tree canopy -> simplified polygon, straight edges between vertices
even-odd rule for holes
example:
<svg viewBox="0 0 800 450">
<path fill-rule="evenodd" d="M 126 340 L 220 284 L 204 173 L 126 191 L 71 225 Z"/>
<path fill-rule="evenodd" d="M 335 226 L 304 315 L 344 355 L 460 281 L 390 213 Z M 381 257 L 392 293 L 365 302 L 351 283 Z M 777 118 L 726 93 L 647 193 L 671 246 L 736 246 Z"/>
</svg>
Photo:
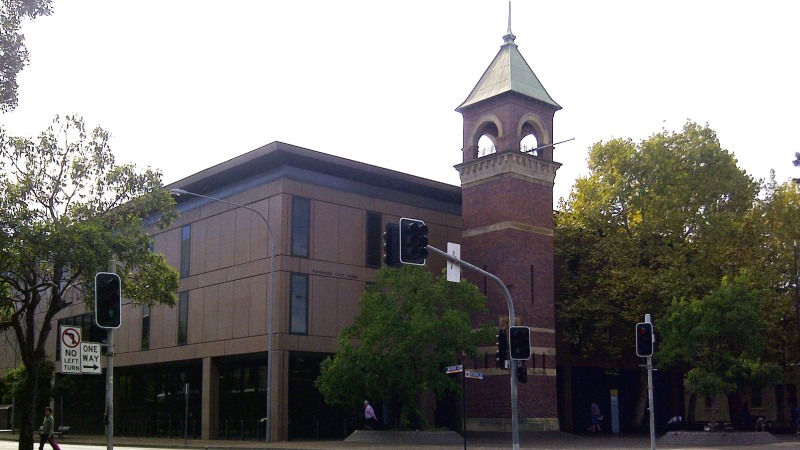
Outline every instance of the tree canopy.
<svg viewBox="0 0 800 450">
<path fill-rule="evenodd" d="M 28 62 L 29 54 L 24 44 L 24 36 L 21 32 L 21 27 L 25 20 L 32 20 L 40 16 L 46 16 L 52 13 L 52 0 L 4 0 L 0 6 L 0 25 L 2 29 L 0 33 L 0 111 L 7 112 L 15 109 L 18 103 L 18 92 L 17 75 Z"/>
<path fill-rule="evenodd" d="M 782 368 L 776 363 L 768 360 L 768 340 L 765 335 L 770 328 L 764 314 L 765 304 L 761 302 L 755 292 L 749 291 L 743 279 L 732 282 L 724 281 L 719 289 L 701 299 L 674 300 L 658 324 L 662 341 L 657 353 L 658 360 L 666 367 L 680 366 L 688 368 L 687 375 L 688 388 L 698 395 L 728 394 L 741 391 L 747 387 L 759 390 L 768 384 L 779 382 L 782 377 Z"/>
<path fill-rule="evenodd" d="M 375 284 L 368 286 L 360 298 L 361 309 L 353 324 L 342 331 L 338 338 L 342 350 L 324 361 L 316 385 L 329 404 L 354 407 L 366 398 L 375 403 L 385 400 L 400 405 L 399 416 L 401 426 L 407 426 L 416 420 L 424 420 L 420 414 L 419 395 L 427 390 L 432 390 L 438 395 L 459 389 L 458 384 L 446 375 L 444 367 L 455 364 L 464 355 L 474 356 L 477 352 L 477 345 L 491 337 L 491 331 L 484 327 L 477 331 L 472 328 L 471 314 L 484 310 L 486 299 L 475 286 L 467 282 L 455 283 L 447 282 L 444 276 L 434 278 L 430 272 L 415 266 L 404 266 L 400 269 L 384 268 L 376 272 Z"/>
<path fill-rule="evenodd" d="M 719 289 L 701 299 L 675 300 L 658 323 L 662 342 L 655 356 L 662 367 L 682 369 L 686 374 L 686 386 L 693 396 L 707 396 L 712 399 L 712 412 L 711 419 L 714 423 L 718 394 L 727 395 L 730 419 L 739 424 L 742 419 L 734 409 L 742 395 L 747 392 L 760 392 L 766 385 L 783 382 L 784 374 L 783 367 L 775 359 L 769 335 L 774 332 L 785 333 L 770 325 L 768 311 L 774 308 L 771 302 L 760 299 L 756 291 L 749 290 L 745 277 L 741 277 L 730 283 L 725 279 Z"/>
<path fill-rule="evenodd" d="M 80 117 L 56 117 L 52 125 L 35 139 L 10 136 L 0 129 L 0 267 L 0 294 L 0 330 L 11 329 L 20 351 L 20 356 L 28 374 L 38 374 L 40 366 L 47 357 L 45 349 L 55 315 L 74 302 L 84 302 L 89 310 L 93 303 L 93 281 L 96 273 L 108 270 L 110 261 L 116 261 L 116 271 L 122 279 L 122 292 L 124 297 L 140 303 L 174 305 L 179 277 L 163 256 L 150 252 L 150 239 L 144 228 L 145 222 L 166 225 L 177 215 L 173 199 L 162 186 L 160 172 L 151 169 L 141 170 L 132 165 L 116 163 L 109 145 L 109 133 L 99 127 L 89 131 Z M 31 448 L 27 439 L 32 439 L 33 415 L 29 412 L 22 424 L 20 448 Z M 30 376 L 25 380 L 32 399 L 36 399 L 36 376 Z"/>
<path fill-rule="evenodd" d="M 600 354 L 615 358 L 634 358 L 631 330 L 648 312 L 656 319 L 664 314 L 672 299 L 701 297 L 715 290 L 724 275 L 738 273 L 738 264 L 752 248 L 731 244 L 743 241 L 745 219 L 752 209 L 759 187 L 758 183 L 738 167 L 734 155 L 721 148 L 716 135 L 709 127 L 690 122 L 679 132 L 661 132 L 637 144 L 631 140 L 619 139 L 595 144 L 589 152 L 589 175 L 578 179 L 568 201 L 563 201 L 556 216 L 555 251 L 561 274 L 557 291 L 557 317 L 566 339 L 585 354 Z"/>
</svg>

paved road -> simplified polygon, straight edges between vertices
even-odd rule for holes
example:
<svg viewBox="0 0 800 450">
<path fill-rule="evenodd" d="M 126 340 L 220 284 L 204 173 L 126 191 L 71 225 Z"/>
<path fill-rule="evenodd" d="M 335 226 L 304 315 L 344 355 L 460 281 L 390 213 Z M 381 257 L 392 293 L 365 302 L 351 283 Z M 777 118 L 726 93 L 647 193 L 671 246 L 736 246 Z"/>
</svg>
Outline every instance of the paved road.
<svg viewBox="0 0 800 450">
<path fill-rule="evenodd" d="M 325 441 L 296 441 L 272 443 L 249 441 L 199 440 L 190 439 L 184 447 L 184 439 L 114 437 L 114 448 L 131 450 L 148 449 L 185 449 L 190 448 L 207 450 L 228 449 L 314 450 L 331 449 L 360 449 L 401 450 L 412 449 L 448 450 L 459 450 L 464 448 L 463 443 L 446 445 L 420 444 L 413 445 L 394 442 L 347 442 L 339 440 Z M 566 433 L 523 433 L 520 437 L 520 449 L 650 449 L 650 441 L 648 436 L 573 435 Z M 106 447 L 106 436 L 83 436 L 73 435 L 59 441 L 62 450 L 99 450 Z M 466 448 L 474 450 L 498 450 L 511 448 L 511 440 L 509 435 L 486 435 L 468 439 Z M 774 444 L 736 445 L 735 450 L 767 449 L 786 450 L 800 448 L 800 435 L 777 435 Z M 697 442 L 690 442 L 666 444 L 657 442 L 657 449 L 689 449 L 693 450 L 731 448 L 730 446 L 704 445 Z M 0 431 L 0 450 L 18 449 L 17 436 L 10 433 Z"/>
</svg>

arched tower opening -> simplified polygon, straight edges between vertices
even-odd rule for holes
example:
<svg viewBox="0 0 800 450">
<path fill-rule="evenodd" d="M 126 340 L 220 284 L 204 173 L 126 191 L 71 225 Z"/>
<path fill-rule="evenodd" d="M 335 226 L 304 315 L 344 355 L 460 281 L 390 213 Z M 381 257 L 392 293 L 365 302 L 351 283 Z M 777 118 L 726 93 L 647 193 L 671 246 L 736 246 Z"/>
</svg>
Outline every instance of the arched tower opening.
<svg viewBox="0 0 800 450">
<path fill-rule="evenodd" d="M 523 153 L 527 153 L 533 156 L 537 156 L 537 157 L 541 155 L 541 149 L 538 149 L 539 145 L 539 140 L 534 132 L 532 127 L 527 124 L 523 128 L 521 135 L 523 136 L 520 142 L 520 151 Z"/>
<path fill-rule="evenodd" d="M 481 128 L 477 142 L 478 150 L 478 157 L 481 157 L 493 154 L 497 151 L 497 141 L 499 133 L 497 126 L 493 122 L 488 122 Z"/>
</svg>

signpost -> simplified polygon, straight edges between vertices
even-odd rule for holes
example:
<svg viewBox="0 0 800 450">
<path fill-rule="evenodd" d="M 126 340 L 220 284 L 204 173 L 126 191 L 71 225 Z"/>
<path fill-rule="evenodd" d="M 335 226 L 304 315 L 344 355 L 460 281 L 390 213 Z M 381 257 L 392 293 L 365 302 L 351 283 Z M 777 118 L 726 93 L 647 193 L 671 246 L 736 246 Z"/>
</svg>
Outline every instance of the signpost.
<svg viewBox="0 0 800 450">
<path fill-rule="evenodd" d="M 462 423 L 463 431 L 464 449 L 467 450 L 466 409 L 466 380 L 467 378 L 484 380 L 484 377 L 482 372 L 464 370 L 463 365 L 457 365 L 453 366 L 446 366 L 446 374 L 463 373 L 462 380 Z"/>
<path fill-rule="evenodd" d="M 81 335 L 81 328 L 72 326 L 61 326 L 60 330 L 61 350 L 60 354 L 61 358 L 61 374 L 102 374 L 102 366 L 100 360 L 100 343 L 88 342 L 83 342 Z"/>
<path fill-rule="evenodd" d="M 81 357 L 80 353 L 81 335 L 81 331 L 80 327 L 62 326 L 60 328 L 61 352 L 61 373 L 70 374 L 77 374 L 81 373 Z"/>
<path fill-rule="evenodd" d="M 100 359 L 101 355 L 100 350 L 100 343 L 88 342 L 81 342 L 81 373 L 96 374 L 102 374 L 102 369 Z"/>
<path fill-rule="evenodd" d="M 461 268 L 459 264 L 451 260 L 448 260 L 447 265 L 447 281 L 457 283 L 461 281 Z M 448 242 L 447 245 L 447 253 L 451 255 L 455 260 L 460 260 L 460 244 Z"/>
</svg>

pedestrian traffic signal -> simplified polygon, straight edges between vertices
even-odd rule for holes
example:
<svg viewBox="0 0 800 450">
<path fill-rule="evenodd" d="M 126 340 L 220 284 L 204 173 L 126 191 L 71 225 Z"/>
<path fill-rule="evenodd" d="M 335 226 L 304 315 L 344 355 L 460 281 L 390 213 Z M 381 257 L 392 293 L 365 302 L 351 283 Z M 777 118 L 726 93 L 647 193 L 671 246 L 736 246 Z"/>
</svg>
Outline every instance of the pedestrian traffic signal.
<svg viewBox="0 0 800 450">
<path fill-rule="evenodd" d="M 510 359 L 515 360 L 527 360 L 531 358 L 530 332 L 530 328 L 526 326 L 512 326 L 509 330 L 509 337 Z"/>
<path fill-rule="evenodd" d="M 506 330 L 501 328 L 498 332 L 496 336 L 496 343 L 497 347 L 496 354 L 496 367 L 500 369 L 505 369 L 508 358 L 508 337 L 506 333 Z"/>
<path fill-rule="evenodd" d="M 95 320 L 97 325 L 102 328 L 119 328 L 121 324 L 121 281 L 119 276 L 114 273 L 106 273 L 102 272 L 95 275 Z"/>
<path fill-rule="evenodd" d="M 385 231 L 383 235 L 384 242 L 383 246 L 384 250 L 383 260 L 386 265 L 394 267 L 400 265 L 399 254 L 399 237 L 398 224 L 387 223 L 385 227 Z"/>
<path fill-rule="evenodd" d="M 516 373 L 517 381 L 520 383 L 527 383 L 528 376 L 527 375 L 527 369 L 524 361 L 517 361 L 517 366 Z"/>
<path fill-rule="evenodd" d="M 405 218 L 401 218 L 399 224 L 399 258 L 400 262 L 404 264 L 425 265 L 428 254 L 427 246 L 428 244 L 428 228 L 424 221 L 415 219 Z"/>
<path fill-rule="evenodd" d="M 653 355 L 653 328 L 651 323 L 644 322 L 636 324 L 636 355 L 642 357 L 648 357 Z"/>
</svg>

